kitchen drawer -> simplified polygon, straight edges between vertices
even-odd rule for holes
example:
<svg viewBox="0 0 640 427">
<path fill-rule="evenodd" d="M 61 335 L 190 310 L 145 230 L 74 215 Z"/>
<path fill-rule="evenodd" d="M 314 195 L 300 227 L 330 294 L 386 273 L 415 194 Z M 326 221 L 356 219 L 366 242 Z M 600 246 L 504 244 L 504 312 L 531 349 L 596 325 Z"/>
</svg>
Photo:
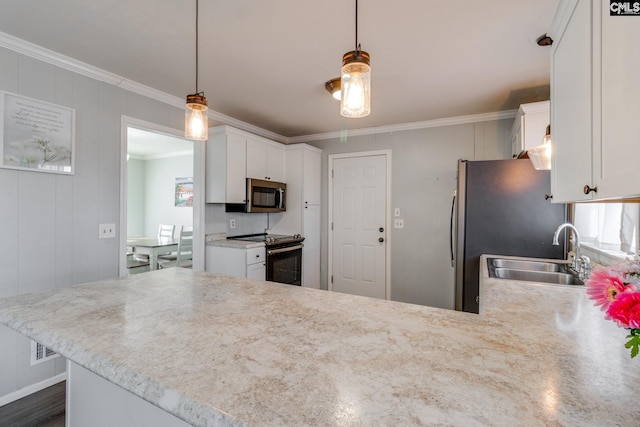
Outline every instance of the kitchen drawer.
<svg viewBox="0 0 640 427">
<path fill-rule="evenodd" d="M 264 262 L 266 256 L 265 251 L 265 247 L 256 247 L 258 248 L 253 248 L 247 249 L 246 254 L 247 255 L 246 264 L 248 265 L 259 262 Z"/>
</svg>

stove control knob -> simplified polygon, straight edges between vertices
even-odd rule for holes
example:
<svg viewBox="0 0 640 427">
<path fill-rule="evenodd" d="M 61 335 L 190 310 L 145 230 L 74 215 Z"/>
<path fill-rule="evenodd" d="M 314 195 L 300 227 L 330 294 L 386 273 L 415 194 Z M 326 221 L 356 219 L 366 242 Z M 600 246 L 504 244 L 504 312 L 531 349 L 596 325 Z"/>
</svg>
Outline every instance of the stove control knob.
<svg viewBox="0 0 640 427">
<path fill-rule="evenodd" d="M 301 237 L 301 235 L 299 234 L 294 234 L 293 238 L 298 239 L 302 238 Z"/>
</svg>

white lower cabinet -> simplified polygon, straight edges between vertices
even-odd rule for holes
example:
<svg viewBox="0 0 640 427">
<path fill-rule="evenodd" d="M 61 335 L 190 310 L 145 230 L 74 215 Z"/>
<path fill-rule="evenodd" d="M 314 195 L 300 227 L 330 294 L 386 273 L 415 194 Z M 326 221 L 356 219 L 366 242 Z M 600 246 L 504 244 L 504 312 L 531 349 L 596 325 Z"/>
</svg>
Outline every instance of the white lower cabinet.
<svg viewBox="0 0 640 427">
<path fill-rule="evenodd" d="M 189 427 L 189 424 L 157 406 L 126 390 L 75 363 L 67 361 L 67 379 L 66 426 L 89 426 L 100 427 L 123 426 L 150 427 Z"/>
<path fill-rule="evenodd" d="M 259 280 L 265 280 L 266 276 L 266 258 L 265 247 L 247 248 L 249 249 L 212 246 L 207 246 L 206 251 L 205 270 L 209 272 L 249 278 Z"/>
</svg>

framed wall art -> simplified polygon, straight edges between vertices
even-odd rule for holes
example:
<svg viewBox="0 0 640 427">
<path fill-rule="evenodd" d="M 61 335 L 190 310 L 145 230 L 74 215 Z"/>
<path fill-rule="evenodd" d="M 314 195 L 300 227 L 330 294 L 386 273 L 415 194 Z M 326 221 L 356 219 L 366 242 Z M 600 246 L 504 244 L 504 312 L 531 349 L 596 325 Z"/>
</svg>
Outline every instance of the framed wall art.
<svg viewBox="0 0 640 427">
<path fill-rule="evenodd" d="M 193 177 L 179 177 L 175 179 L 175 207 L 193 207 Z"/>
<path fill-rule="evenodd" d="M 73 109 L 0 90 L 0 167 L 31 171 L 67 174 L 74 174 L 75 122 L 75 110 Z"/>
</svg>

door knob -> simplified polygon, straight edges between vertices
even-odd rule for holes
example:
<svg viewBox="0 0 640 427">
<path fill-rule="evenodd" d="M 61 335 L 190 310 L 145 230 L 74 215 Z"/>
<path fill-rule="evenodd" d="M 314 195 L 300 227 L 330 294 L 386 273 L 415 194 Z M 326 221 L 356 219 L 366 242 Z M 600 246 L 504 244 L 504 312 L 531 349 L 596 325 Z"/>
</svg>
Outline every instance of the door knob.
<svg viewBox="0 0 640 427">
<path fill-rule="evenodd" d="M 378 240 L 378 242 L 382 243 L 383 241 L 384 243 L 384 238 L 380 237 Z"/>
<path fill-rule="evenodd" d="M 384 228 L 382 227 L 380 227 L 379 230 L 379 232 L 384 232 Z"/>
</svg>

